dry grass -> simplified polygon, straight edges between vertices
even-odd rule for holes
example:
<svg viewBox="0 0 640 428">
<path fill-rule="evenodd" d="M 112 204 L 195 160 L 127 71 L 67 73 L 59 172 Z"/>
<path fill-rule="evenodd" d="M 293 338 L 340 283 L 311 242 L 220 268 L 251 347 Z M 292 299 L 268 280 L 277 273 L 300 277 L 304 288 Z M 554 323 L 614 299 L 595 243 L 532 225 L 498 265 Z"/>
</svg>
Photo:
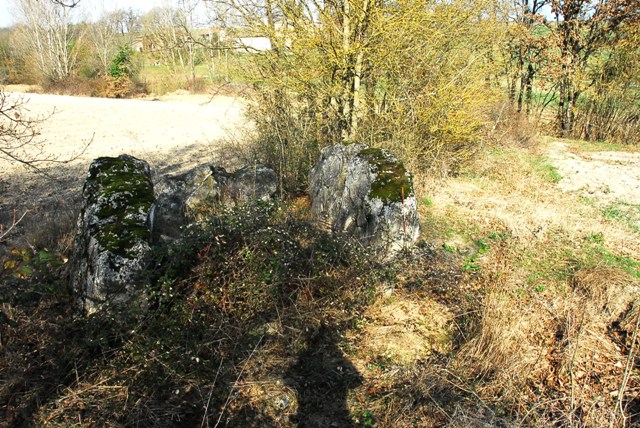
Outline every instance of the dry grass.
<svg viewBox="0 0 640 428">
<path fill-rule="evenodd" d="M 516 424 L 527 426 L 628 426 L 637 422 L 639 377 L 632 369 L 634 365 L 635 298 L 638 294 L 640 267 L 636 256 L 640 251 L 640 235 L 604 217 L 597 207 L 574 194 L 561 193 L 543 169 L 546 146 L 540 145 L 526 149 L 510 146 L 498 148 L 472 166 L 461 176 L 422 182 L 423 191 L 429 195 L 428 230 L 441 236 L 435 242 L 475 263 L 484 295 L 474 334 L 455 354 L 454 370 L 476 386 L 474 390 L 485 400 L 509 408 Z M 478 242 L 482 242 L 483 251 L 479 252 Z"/>
<path fill-rule="evenodd" d="M 389 364 L 411 365 L 420 360 L 425 360 L 435 352 L 444 354 L 450 351 L 453 334 L 451 330 L 453 315 L 446 306 L 423 296 L 419 297 L 408 295 L 401 291 L 396 293 L 390 298 L 381 298 L 368 308 L 364 315 L 362 331 L 357 335 L 359 344 L 358 353 L 362 355 L 369 355 L 372 359 L 381 358 Z"/>
</svg>

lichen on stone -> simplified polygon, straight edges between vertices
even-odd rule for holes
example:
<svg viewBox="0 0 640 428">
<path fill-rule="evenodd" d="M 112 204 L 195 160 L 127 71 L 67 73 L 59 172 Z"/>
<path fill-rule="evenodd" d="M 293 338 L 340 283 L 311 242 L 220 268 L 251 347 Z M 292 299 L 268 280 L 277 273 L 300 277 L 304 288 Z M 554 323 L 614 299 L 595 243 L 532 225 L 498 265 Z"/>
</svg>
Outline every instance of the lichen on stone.
<svg viewBox="0 0 640 428">
<path fill-rule="evenodd" d="M 364 244 L 387 255 L 391 255 L 416 241 L 419 235 L 419 221 L 415 196 L 411 176 L 397 158 L 382 149 L 372 149 L 360 144 L 343 145 L 339 144 L 324 149 L 320 160 L 312 169 L 309 179 L 313 213 L 317 215 L 329 224 L 334 232 L 353 237 L 359 240 Z"/>
<path fill-rule="evenodd" d="M 155 200 L 152 183 L 145 163 L 129 156 L 121 156 L 117 158 L 103 157 L 95 160 L 90 169 L 87 181 L 87 186 L 93 187 L 92 198 L 96 207 L 95 214 L 98 220 L 94 236 L 102 248 L 122 257 L 131 258 L 138 256 L 138 242 L 146 242 L 150 240 L 151 234 L 148 222 L 148 217 Z"/>
<path fill-rule="evenodd" d="M 414 195 L 413 193 L 412 176 L 405 168 L 403 163 L 388 153 L 381 149 L 377 148 L 367 148 L 360 151 L 357 155 L 368 161 L 376 177 L 371 185 L 371 189 L 368 195 L 370 199 L 380 199 L 385 202 L 399 202 Z"/>
</svg>

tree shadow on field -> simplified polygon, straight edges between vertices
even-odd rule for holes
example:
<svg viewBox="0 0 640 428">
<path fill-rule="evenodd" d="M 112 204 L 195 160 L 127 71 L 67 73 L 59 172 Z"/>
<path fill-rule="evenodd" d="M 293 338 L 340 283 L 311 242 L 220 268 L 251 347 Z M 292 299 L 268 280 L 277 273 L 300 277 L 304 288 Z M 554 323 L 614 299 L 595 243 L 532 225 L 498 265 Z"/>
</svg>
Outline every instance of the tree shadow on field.
<svg viewBox="0 0 640 428">
<path fill-rule="evenodd" d="M 298 410 L 293 420 L 300 428 L 331 427 L 355 427 L 347 406 L 347 399 L 349 390 L 356 388 L 362 383 L 363 379 L 361 375 L 340 349 L 337 344 L 338 334 L 335 329 L 323 325 L 307 339 L 307 346 L 298 357 L 297 361 L 285 374 L 285 381 L 288 386 L 297 392 L 298 400 Z"/>
</svg>

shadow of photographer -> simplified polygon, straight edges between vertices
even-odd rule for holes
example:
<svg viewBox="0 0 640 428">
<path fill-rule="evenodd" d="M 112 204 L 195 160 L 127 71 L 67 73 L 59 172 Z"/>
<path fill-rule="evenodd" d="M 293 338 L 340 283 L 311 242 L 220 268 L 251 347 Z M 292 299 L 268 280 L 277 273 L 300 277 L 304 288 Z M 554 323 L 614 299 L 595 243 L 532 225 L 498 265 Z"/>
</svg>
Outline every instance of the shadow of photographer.
<svg viewBox="0 0 640 428">
<path fill-rule="evenodd" d="M 285 381 L 288 386 L 297 392 L 298 402 L 298 411 L 292 420 L 300 427 L 312 428 L 317 427 L 352 427 L 356 426 L 351 417 L 347 404 L 348 392 L 361 384 L 363 380 L 362 376 L 344 354 L 338 345 L 338 334 L 335 328 L 322 325 L 319 329 L 312 332 L 307 339 L 307 347 L 302 351 L 294 365 L 289 368 L 285 374 Z"/>
</svg>

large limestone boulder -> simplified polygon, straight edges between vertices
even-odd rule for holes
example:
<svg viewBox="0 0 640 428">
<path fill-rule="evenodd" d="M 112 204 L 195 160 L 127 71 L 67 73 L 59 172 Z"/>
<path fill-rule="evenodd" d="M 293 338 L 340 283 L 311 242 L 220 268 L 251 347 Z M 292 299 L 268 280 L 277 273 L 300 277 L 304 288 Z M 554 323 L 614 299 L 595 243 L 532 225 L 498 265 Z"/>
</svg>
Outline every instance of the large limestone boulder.
<svg viewBox="0 0 640 428">
<path fill-rule="evenodd" d="M 91 314 L 95 312 L 142 311 L 146 309 L 145 283 L 141 275 L 149 262 L 151 236 L 155 198 L 148 163 L 127 155 L 122 155 L 116 158 L 108 157 L 97 158 L 91 163 L 83 190 L 84 203 L 78 222 L 72 273 L 72 287 L 85 314 Z"/>
<path fill-rule="evenodd" d="M 333 231 L 357 238 L 364 244 L 384 253 L 391 255 L 415 242 L 419 235 L 419 221 L 417 211 L 417 203 L 413 188 L 412 177 L 399 160 L 384 150 L 370 148 L 364 145 L 355 144 L 345 145 L 339 144 L 323 150 L 320 161 L 313 168 L 309 176 L 312 205 L 312 211 L 331 225 Z"/>
<path fill-rule="evenodd" d="M 180 235 L 180 227 L 189 221 L 197 220 L 202 212 L 208 211 L 216 205 L 236 205 L 245 203 L 251 200 L 269 200 L 275 195 L 277 187 L 277 177 L 273 169 L 260 165 L 241 168 L 232 173 L 228 173 L 224 168 L 210 165 L 201 165 L 183 174 L 166 176 L 156 185 L 157 204 L 156 227 L 158 234 L 174 238 Z"/>
</svg>

